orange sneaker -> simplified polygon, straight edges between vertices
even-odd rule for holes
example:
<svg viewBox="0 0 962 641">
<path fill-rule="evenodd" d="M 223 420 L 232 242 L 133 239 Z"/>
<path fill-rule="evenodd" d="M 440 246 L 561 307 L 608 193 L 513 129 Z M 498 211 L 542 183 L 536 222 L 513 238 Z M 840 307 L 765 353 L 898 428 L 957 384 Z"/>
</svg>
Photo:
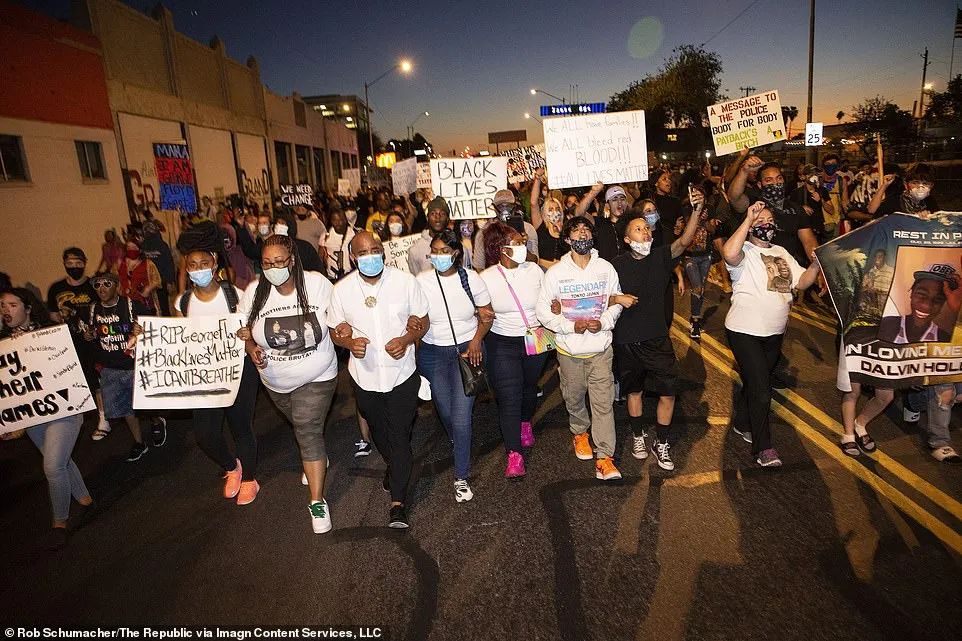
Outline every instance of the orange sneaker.
<svg viewBox="0 0 962 641">
<path fill-rule="evenodd" d="M 255 480 L 250 481 L 245 481 L 241 483 L 237 497 L 237 505 L 242 506 L 252 503 L 255 499 L 259 491 L 259 483 Z"/>
<path fill-rule="evenodd" d="M 574 450 L 577 458 L 583 460 L 591 460 L 593 457 L 593 453 L 588 434 L 587 432 L 575 435 L 573 438 Z"/>
<path fill-rule="evenodd" d="M 610 480 L 617 480 L 623 477 L 615 465 L 611 457 L 598 458 L 596 462 L 596 479 L 607 481 Z"/>
<path fill-rule="evenodd" d="M 235 459 L 236 462 L 234 470 L 225 473 L 224 477 L 225 481 L 224 490 L 224 498 L 231 499 L 236 497 L 241 486 L 242 476 L 242 466 L 239 459 Z"/>
</svg>

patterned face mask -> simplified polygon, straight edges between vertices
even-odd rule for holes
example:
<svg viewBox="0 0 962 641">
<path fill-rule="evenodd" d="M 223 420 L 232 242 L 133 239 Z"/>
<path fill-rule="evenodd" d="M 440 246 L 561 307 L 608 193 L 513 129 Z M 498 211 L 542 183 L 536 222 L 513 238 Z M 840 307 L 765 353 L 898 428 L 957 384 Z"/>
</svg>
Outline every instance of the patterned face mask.
<svg viewBox="0 0 962 641">
<path fill-rule="evenodd" d="M 770 184 L 761 187 L 761 193 L 766 202 L 780 207 L 785 197 L 785 189 L 784 184 Z"/>
<path fill-rule="evenodd" d="M 593 248 L 593 238 L 589 238 L 585 239 L 572 239 L 570 242 L 571 249 L 576 253 L 580 255 L 586 255 L 590 253 Z"/>
<path fill-rule="evenodd" d="M 752 226 L 750 230 L 751 234 L 757 239 L 766 243 L 771 243 L 776 235 L 777 229 L 776 225 L 773 223 L 764 223 L 764 224 Z"/>
</svg>

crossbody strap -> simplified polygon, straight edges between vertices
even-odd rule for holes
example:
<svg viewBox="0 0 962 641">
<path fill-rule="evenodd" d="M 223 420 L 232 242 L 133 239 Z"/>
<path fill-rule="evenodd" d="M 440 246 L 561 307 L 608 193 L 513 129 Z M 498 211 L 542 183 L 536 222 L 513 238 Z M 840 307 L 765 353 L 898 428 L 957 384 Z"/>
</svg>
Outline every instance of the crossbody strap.
<svg viewBox="0 0 962 641">
<path fill-rule="evenodd" d="M 498 265 L 498 270 L 504 279 L 510 293 L 518 308 L 526 328 L 527 329 L 531 328 L 523 308 L 512 286 L 508 280 L 502 267 Z"/>
<path fill-rule="evenodd" d="M 447 317 L 449 321 L 449 325 L 451 329 L 452 335 L 452 339 L 456 347 L 458 343 L 457 336 L 453 324 L 443 288 L 439 273 L 435 269 L 435 273 L 446 312 Z"/>
</svg>

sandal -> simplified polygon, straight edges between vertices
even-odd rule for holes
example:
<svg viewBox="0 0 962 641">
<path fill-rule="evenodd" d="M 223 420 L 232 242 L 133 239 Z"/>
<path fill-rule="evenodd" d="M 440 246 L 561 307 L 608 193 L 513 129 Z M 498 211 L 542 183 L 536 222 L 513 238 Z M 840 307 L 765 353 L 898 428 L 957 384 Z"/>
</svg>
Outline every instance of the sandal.
<svg viewBox="0 0 962 641">
<path fill-rule="evenodd" d="M 839 444 L 844 454 L 854 458 L 859 456 L 861 452 L 859 446 L 853 441 L 848 442 L 843 442 Z"/>
<path fill-rule="evenodd" d="M 105 430 L 99 427 L 94 430 L 91 437 L 93 441 L 99 441 L 105 438 L 112 431 L 109 427 Z"/>
<path fill-rule="evenodd" d="M 862 436 L 856 436 L 856 444 L 861 451 L 867 454 L 874 453 L 877 449 L 877 445 L 870 435 L 866 434 Z"/>
</svg>

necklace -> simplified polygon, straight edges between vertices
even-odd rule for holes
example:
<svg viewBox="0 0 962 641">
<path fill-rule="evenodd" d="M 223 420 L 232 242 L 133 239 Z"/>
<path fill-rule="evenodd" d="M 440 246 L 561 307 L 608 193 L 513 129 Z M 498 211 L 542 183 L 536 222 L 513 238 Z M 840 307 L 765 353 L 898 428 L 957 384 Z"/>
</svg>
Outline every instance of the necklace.
<svg viewBox="0 0 962 641">
<path fill-rule="evenodd" d="M 365 306 L 369 308 L 374 308 L 377 303 L 377 296 L 384 281 L 383 271 L 377 285 L 372 295 L 365 296 L 364 301 Z M 358 275 L 358 284 L 361 294 L 364 295 L 364 288 L 362 285 L 362 278 Z"/>
</svg>

